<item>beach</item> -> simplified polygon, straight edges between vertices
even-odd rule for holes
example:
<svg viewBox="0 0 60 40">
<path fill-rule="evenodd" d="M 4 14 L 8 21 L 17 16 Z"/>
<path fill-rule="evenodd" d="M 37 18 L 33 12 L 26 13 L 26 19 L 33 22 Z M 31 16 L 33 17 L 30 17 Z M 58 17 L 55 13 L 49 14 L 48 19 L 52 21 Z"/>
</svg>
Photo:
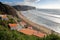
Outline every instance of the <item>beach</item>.
<svg viewBox="0 0 60 40">
<path fill-rule="evenodd" d="M 53 31 L 47 28 L 42 25 L 39 25 L 30 21 L 24 16 L 19 12 L 17 14 L 19 18 L 20 18 L 34 27 L 42 32 L 47 34 L 51 34 Z"/>
</svg>

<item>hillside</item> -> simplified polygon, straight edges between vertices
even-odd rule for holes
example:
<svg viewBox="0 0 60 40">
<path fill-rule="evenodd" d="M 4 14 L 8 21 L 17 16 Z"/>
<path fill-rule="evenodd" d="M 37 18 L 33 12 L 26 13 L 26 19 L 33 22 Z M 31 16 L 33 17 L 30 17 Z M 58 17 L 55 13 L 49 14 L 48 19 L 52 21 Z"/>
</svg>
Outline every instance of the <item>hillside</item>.
<svg viewBox="0 0 60 40">
<path fill-rule="evenodd" d="M 17 6 L 12 6 L 19 11 L 23 11 L 30 10 L 37 9 L 35 7 L 23 5 L 15 5 Z"/>
<path fill-rule="evenodd" d="M 8 5 L 4 4 L 3 5 L 0 1 L 0 11 L 4 13 L 3 14 L 5 13 L 11 15 L 16 16 L 16 10 L 12 7 Z"/>
<path fill-rule="evenodd" d="M 33 36 L 23 34 L 23 33 L 18 32 L 15 30 L 16 31 L 12 30 L 14 31 L 9 30 L 9 28 L 5 27 L 0 25 L 0 40 L 60 40 L 60 36 L 59 38 L 57 35 L 52 34 L 46 37 L 42 38 L 37 37 L 32 35 Z"/>
</svg>

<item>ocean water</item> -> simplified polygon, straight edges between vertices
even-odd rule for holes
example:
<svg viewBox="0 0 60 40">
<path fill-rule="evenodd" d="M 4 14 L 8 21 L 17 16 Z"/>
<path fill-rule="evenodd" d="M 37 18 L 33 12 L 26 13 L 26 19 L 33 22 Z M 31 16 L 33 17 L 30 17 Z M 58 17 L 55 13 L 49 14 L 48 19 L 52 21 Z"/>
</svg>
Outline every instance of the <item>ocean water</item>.
<svg viewBox="0 0 60 40">
<path fill-rule="evenodd" d="M 37 24 L 42 25 L 56 32 L 60 33 L 60 10 L 58 9 L 38 9 L 34 10 L 30 10 L 26 11 L 21 11 L 22 15 L 23 15 L 28 19 L 33 22 Z"/>
</svg>

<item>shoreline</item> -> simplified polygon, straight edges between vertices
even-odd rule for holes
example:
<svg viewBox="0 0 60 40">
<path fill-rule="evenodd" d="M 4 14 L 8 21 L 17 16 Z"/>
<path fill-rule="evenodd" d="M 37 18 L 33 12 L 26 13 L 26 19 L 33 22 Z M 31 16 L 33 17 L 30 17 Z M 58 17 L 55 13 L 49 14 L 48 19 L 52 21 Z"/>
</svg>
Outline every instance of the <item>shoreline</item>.
<svg viewBox="0 0 60 40">
<path fill-rule="evenodd" d="M 20 18 L 31 25 L 35 28 L 39 30 L 41 32 L 48 34 L 53 34 L 51 33 L 58 34 L 60 33 L 57 33 L 54 31 L 50 29 L 45 27 L 42 25 L 37 24 L 32 22 L 33 21 L 29 21 L 29 19 L 28 19 L 24 16 L 20 13 L 22 12 L 17 11 L 17 14 L 19 18 Z"/>
</svg>

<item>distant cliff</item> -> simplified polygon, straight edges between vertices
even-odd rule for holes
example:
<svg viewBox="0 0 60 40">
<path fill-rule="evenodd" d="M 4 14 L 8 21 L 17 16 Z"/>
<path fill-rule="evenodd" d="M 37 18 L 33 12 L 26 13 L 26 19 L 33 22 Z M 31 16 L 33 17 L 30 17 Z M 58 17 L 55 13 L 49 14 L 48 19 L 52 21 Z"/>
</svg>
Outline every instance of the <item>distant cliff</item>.
<svg viewBox="0 0 60 40">
<path fill-rule="evenodd" d="M 0 2 L 0 11 L 7 14 L 16 16 L 16 10 L 12 7 L 8 5 L 4 4 Z"/>
<path fill-rule="evenodd" d="M 37 9 L 35 7 L 23 5 L 15 5 L 17 6 L 12 6 L 19 11 L 23 11 L 30 10 Z"/>
</svg>

